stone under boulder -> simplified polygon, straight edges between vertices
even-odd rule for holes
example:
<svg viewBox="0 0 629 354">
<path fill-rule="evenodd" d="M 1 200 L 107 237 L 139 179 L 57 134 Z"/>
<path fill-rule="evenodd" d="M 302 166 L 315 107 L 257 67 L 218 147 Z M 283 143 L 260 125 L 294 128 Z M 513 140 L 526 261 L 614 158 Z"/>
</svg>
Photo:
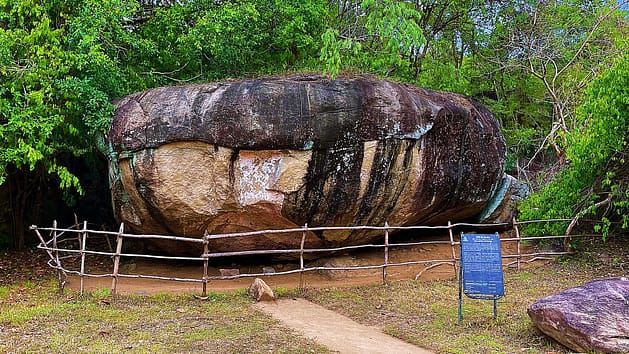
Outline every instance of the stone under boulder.
<svg viewBox="0 0 629 354">
<path fill-rule="evenodd" d="M 115 215 L 129 231 L 152 234 L 171 234 L 200 237 L 207 231 L 212 234 L 298 227 L 372 225 L 429 225 L 475 219 L 504 183 L 505 144 L 497 120 L 483 105 L 463 95 L 429 90 L 405 84 L 364 77 L 354 77 L 331 80 L 321 77 L 309 77 L 272 78 L 159 88 L 133 94 L 120 99 L 106 140 Z M 302 238 L 299 233 L 216 240 L 209 246 L 214 252 L 266 248 L 298 248 Z M 307 232 L 306 247 L 369 243 L 383 236 L 382 232 L 356 230 L 346 231 Z M 187 251 L 169 244 L 163 247 L 176 253 Z"/>
<path fill-rule="evenodd" d="M 527 311 L 533 322 L 541 331 L 567 347 L 577 352 L 618 353 L 629 353 L 629 278 L 622 277 L 597 280 L 539 300 L 531 305 Z"/>
<path fill-rule="evenodd" d="M 525 198 L 529 195 L 529 187 L 510 175 L 504 174 L 503 179 L 499 187 L 494 194 L 492 198 L 477 218 L 481 223 L 504 223 L 509 224 L 505 229 L 510 228 L 510 224 L 515 217 L 517 212 L 515 205 L 521 200 Z"/>
</svg>

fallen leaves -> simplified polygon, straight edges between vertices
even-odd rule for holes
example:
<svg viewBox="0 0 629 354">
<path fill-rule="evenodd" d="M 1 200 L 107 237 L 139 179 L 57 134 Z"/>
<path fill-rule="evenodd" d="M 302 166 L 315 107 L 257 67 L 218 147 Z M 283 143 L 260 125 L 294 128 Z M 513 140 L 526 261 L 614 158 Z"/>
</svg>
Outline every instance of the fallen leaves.
<svg viewBox="0 0 629 354">
<path fill-rule="evenodd" d="M 48 255 L 44 252 L 37 250 L 24 250 L 22 251 L 4 251 L 0 252 L 0 285 L 10 285 L 19 283 L 30 280 L 34 281 L 47 278 L 54 274 L 53 270 L 47 265 Z"/>
</svg>

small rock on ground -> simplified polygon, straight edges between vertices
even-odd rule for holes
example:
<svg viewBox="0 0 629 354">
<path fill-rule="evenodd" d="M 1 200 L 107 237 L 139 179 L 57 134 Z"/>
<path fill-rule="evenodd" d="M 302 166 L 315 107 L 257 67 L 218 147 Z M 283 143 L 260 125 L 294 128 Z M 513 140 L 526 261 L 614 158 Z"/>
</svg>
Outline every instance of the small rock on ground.
<svg viewBox="0 0 629 354">
<path fill-rule="evenodd" d="M 256 278 L 251 285 L 248 290 L 248 294 L 257 301 L 271 301 L 275 300 L 275 296 L 273 291 L 261 278 Z"/>
</svg>

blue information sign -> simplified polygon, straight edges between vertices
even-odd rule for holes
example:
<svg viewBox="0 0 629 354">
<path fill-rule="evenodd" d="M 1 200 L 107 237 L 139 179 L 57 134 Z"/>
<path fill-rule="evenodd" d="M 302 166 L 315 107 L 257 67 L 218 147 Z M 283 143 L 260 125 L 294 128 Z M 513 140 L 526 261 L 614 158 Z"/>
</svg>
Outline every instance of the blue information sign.
<svg viewBox="0 0 629 354">
<path fill-rule="evenodd" d="M 498 233 L 492 234 L 466 234 L 462 233 L 460 245 L 461 247 L 461 262 L 459 284 L 459 322 L 462 318 L 462 292 L 468 297 L 478 299 L 494 300 L 494 318 L 496 318 L 496 300 L 504 296 L 504 286 L 500 240 Z"/>
<path fill-rule="evenodd" d="M 504 295 L 504 289 L 500 240 L 498 234 L 461 234 L 461 264 L 463 276 L 463 289 L 465 294 L 469 297 L 491 297 L 496 296 L 500 297 Z"/>
</svg>

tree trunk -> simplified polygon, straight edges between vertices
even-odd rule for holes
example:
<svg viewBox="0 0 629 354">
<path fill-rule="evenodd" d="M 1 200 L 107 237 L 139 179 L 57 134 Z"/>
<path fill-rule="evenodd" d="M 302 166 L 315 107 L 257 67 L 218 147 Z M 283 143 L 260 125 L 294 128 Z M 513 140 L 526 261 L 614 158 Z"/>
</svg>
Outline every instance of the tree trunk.
<svg viewBox="0 0 629 354">
<path fill-rule="evenodd" d="M 26 231 L 25 219 L 26 221 L 26 212 L 28 208 L 28 198 L 30 194 L 29 189 L 31 185 L 29 182 L 29 173 L 21 169 L 16 169 L 10 174 L 9 183 L 12 213 L 12 231 L 13 245 L 15 249 L 21 250 L 25 248 Z"/>
</svg>

